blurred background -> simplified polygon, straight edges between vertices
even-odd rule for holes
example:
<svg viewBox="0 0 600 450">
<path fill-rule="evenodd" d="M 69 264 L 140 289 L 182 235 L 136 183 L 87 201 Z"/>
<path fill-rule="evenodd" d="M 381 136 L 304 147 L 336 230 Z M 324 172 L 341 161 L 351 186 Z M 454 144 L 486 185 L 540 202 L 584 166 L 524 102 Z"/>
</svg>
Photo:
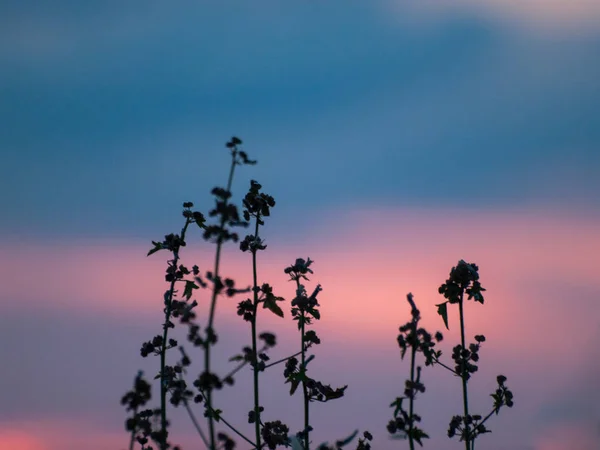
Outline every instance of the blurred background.
<svg viewBox="0 0 600 450">
<path fill-rule="evenodd" d="M 488 422 L 493 433 L 482 436 L 479 446 L 491 450 L 597 450 L 600 439 L 600 355 L 597 344 L 600 334 L 600 5 L 596 0 L 456 0 L 452 2 L 387 0 L 273 1 L 58 1 L 44 3 L 24 0 L 0 4 L 0 323 L 0 448 L 19 450 L 125 449 L 128 442 L 120 400 L 140 368 L 151 378 L 158 371 L 158 358 L 140 358 L 141 343 L 159 333 L 167 252 L 146 257 L 152 241 L 182 229 L 181 204 L 189 200 L 205 213 L 214 205 L 209 190 L 226 184 L 230 157 L 224 143 L 235 134 L 258 165 L 238 168 L 232 191 L 238 204 L 254 178 L 278 201 L 262 233 L 269 247 L 259 255 L 259 278 L 287 299 L 285 320 L 266 313 L 259 318 L 261 330 L 275 332 L 280 340 L 271 357 L 279 359 L 297 351 L 300 337 L 288 311 L 294 288 L 282 271 L 299 257 L 315 259 L 308 292 L 319 282 L 322 319 L 314 325 L 322 341 L 310 366 L 312 376 L 334 386 L 350 385 L 343 399 L 313 406 L 314 444 L 343 438 L 356 429 L 371 431 L 376 449 L 408 448 L 407 442 L 389 440 L 385 426 L 393 414 L 389 404 L 402 393 L 410 362 L 401 360 L 396 341 L 398 327 L 410 319 L 406 293 L 412 292 L 430 331 L 443 330 L 446 357 L 459 339 L 457 312 L 451 308 L 449 332 L 436 312 L 437 289 L 460 258 L 479 265 L 487 303 L 466 305 L 467 336 L 484 333 L 480 368 L 471 381 L 471 410 L 485 415 L 491 408 L 496 375 L 505 374 L 516 404 Z M 461 414 L 460 382 L 440 367 L 422 372 L 427 390 L 416 403 L 429 439 L 424 448 L 460 449 L 462 444 L 445 436 L 451 415 Z M 302 428 L 300 394 L 289 399 L 281 365 L 265 374 L 261 387 L 267 420 L 283 419 L 294 433 Z M 216 326 L 220 339 L 216 357 L 221 374 L 232 367 L 226 360 L 250 341 L 249 325 L 235 315 L 238 298 L 220 300 Z M 215 396 L 226 418 L 250 434 L 250 369 L 241 372 L 234 387 Z M 215 249 L 196 232 L 190 235 L 183 262 L 206 271 L 212 268 Z M 251 282 L 251 259 L 231 243 L 224 253 L 223 271 L 243 285 Z M 175 411 L 172 439 L 186 450 L 203 447 L 183 411 Z M 210 298 L 203 290 L 195 297 L 204 309 Z M 193 365 L 190 382 L 201 369 Z"/>
</svg>

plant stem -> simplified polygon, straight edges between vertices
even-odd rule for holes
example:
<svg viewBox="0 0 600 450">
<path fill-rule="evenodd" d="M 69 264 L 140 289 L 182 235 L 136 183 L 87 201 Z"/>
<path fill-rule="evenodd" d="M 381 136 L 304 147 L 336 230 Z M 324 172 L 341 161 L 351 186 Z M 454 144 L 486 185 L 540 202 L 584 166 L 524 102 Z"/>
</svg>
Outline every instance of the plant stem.
<svg viewBox="0 0 600 450">
<path fill-rule="evenodd" d="M 241 363 L 225 376 L 222 378 L 225 379 L 232 377 L 240 370 L 248 364 L 248 361 L 243 361 Z M 259 350 L 259 354 L 267 349 L 266 345 Z"/>
<path fill-rule="evenodd" d="M 213 289 L 210 307 L 209 320 L 207 328 L 207 338 L 205 346 L 205 372 L 210 375 L 211 351 L 211 343 L 209 338 L 214 332 L 213 326 L 218 293 L 216 283 L 219 278 L 220 259 L 223 240 L 222 233 L 217 238 L 214 270 L 213 274 L 214 278 Z M 210 450 L 216 450 L 216 444 L 214 424 L 214 419 L 210 413 L 208 419 L 210 442 Z M 232 159 L 226 191 L 230 193 L 236 162 L 236 158 L 237 152 L 233 152 Z M 210 412 L 212 409 L 212 389 L 209 389 L 206 396 L 206 405 Z M 227 218 L 223 215 L 220 222 L 220 229 L 223 230 Z M 228 199 L 224 199 L 225 205 L 227 205 Z"/>
<path fill-rule="evenodd" d="M 285 358 L 283 358 L 267 365 L 266 364 L 265 369 L 281 363 L 286 361 L 294 357 L 301 355 L 302 351 L 301 351 Z"/>
<path fill-rule="evenodd" d="M 193 424 L 201 438 L 203 442 L 206 447 L 209 447 L 209 443 L 197 420 L 194 413 L 190 406 L 188 401 L 184 397 L 183 401 L 184 405 Z"/>
<path fill-rule="evenodd" d="M 456 371 L 448 366 L 442 362 L 435 356 L 434 355 L 434 359 L 435 363 L 443 367 L 457 376 L 461 376 Z"/>
<path fill-rule="evenodd" d="M 241 363 L 224 377 L 222 378 L 226 379 L 232 377 L 240 370 L 248 364 L 248 361 L 245 361 Z M 265 369 L 281 363 L 286 361 L 293 357 L 300 355 L 302 353 L 301 351 L 289 356 L 281 359 L 267 365 L 265 365 Z M 258 352 L 260 353 L 265 351 L 268 347 L 264 346 Z"/>
<path fill-rule="evenodd" d="M 254 401 L 256 448 L 261 449 L 261 441 L 260 426 L 261 422 L 260 417 L 259 390 L 259 372 L 258 363 L 257 340 L 257 332 L 256 328 L 258 305 L 258 293 L 257 270 L 257 264 L 256 257 L 257 249 L 255 248 L 252 252 L 253 278 L 253 291 L 254 295 L 253 300 L 253 317 L 251 323 L 252 341 L 253 373 Z M 254 238 L 258 240 L 259 220 L 259 216 L 257 213 Z"/>
<path fill-rule="evenodd" d="M 234 427 L 222 417 L 220 417 L 220 420 L 232 431 L 251 445 L 253 446 L 255 445 L 250 439 L 245 436 Z"/>
<path fill-rule="evenodd" d="M 305 322 L 306 318 L 304 309 L 301 309 L 300 328 L 301 336 L 301 351 L 299 352 L 301 355 L 301 370 L 304 375 L 304 379 L 302 380 L 304 413 L 304 441 L 303 446 L 304 450 L 309 450 L 309 428 L 310 424 L 309 417 L 309 400 L 308 391 L 305 380 L 306 374 L 306 355 L 304 342 L 305 328 Z M 299 278 L 295 278 L 297 291 L 300 289 L 300 283 Z"/>
<path fill-rule="evenodd" d="M 309 400 L 308 391 L 305 380 L 306 374 L 306 355 L 304 343 L 305 325 L 305 313 L 306 312 L 302 311 L 301 326 L 301 366 L 305 376 L 302 381 L 303 389 L 304 411 L 304 432 L 305 430 L 304 439 L 304 449 L 309 450 Z"/>
<path fill-rule="evenodd" d="M 409 398 L 409 442 L 410 450 L 414 450 L 414 440 L 413 435 L 414 423 L 414 419 L 413 415 L 414 411 L 414 394 L 415 396 L 414 382 L 415 362 L 417 350 L 417 323 L 413 319 L 413 329 L 412 331 L 415 341 L 411 347 L 411 370 L 410 374 L 411 390 L 411 394 Z"/>
<path fill-rule="evenodd" d="M 175 290 L 175 286 L 177 279 L 174 275 L 168 292 L 167 301 L 165 307 L 165 320 L 163 327 L 162 345 L 160 355 L 160 371 L 161 405 L 161 439 L 160 446 L 161 450 L 167 450 L 167 426 L 166 403 L 167 387 L 165 377 L 166 354 L 168 334 L 172 303 Z M 177 267 L 179 260 L 179 247 L 173 253 L 172 267 Z M 185 235 L 190 221 L 186 218 L 186 222 L 181 232 L 181 241 L 185 242 Z"/>
<path fill-rule="evenodd" d="M 239 431 L 232 425 L 226 420 L 224 419 L 222 415 L 219 415 L 219 417 L 220 421 L 224 423 L 230 430 L 236 434 L 255 448 L 255 443 L 254 443 L 247 437 Z M 206 395 L 205 391 L 201 390 L 200 392 L 206 397 Z M 193 413 L 190 408 L 189 413 L 190 411 L 190 416 L 193 417 Z M 212 413 L 215 410 L 211 410 Z M 199 426 L 196 427 L 199 429 Z"/>
<path fill-rule="evenodd" d="M 132 431 L 131 434 L 130 442 L 129 446 L 129 450 L 133 450 L 134 448 L 135 441 L 136 427 L 138 425 L 134 426 Z M 133 417 L 136 418 L 136 422 L 137 420 L 137 410 L 138 412 L 137 406 L 133 411 Z"/>
<path fill-rule="evenodd" d="M 463 397 L 464 419 L 464 427 L 465 425 L 467 439 L 465 439 L 465 450 L 471 450 L 471 446 L 470 429 L 467 419 L 469 415 L 468 402 L 468 396 L 467 381 L 465 374 L 466 368 L 463 360 L 462 365 L 461 374 Z M 465 337 L 464 314 L 463 304 L 464 298 L 464 292 L 461 292 L 459 304 L 460 325 L 461 333 L 461 340 L 462 350 L 466 349 Z M 461 358 L 462 361 L 462 355 Z"/>
</svg>

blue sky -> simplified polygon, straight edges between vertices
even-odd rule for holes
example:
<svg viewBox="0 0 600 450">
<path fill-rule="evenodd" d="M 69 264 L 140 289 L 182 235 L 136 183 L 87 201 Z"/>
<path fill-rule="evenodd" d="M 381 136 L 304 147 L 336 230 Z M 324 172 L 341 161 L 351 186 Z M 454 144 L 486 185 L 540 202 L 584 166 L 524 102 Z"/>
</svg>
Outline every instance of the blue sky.
<svg viewBox="0 0 600 450">
<path fill-rule="evenodd" d="M 182 200 L 209 201 L 204 185 L 223 185 L 228 157 L 222 144 L 233 134 L 243 138 L 247 152 L 261 164 L 241 174 L 238 190 L 245 190 L 249 178 L 259 179 L 290 217 L 307 210 L 326 212 L 358 203 L 452 208 L 573 207 L 593 213 L 599 212 L 600 124 L 600 33 L 496 20 L 493 14 L 477 14 L 467 8 L 423 18 L 406 2 L 392 8 L 387 2 L 269 2 L 257 7 L 238 2 L 184 2 L 173 6 L 158 2 L 111 3 L 59 1 L 50 6 L 22 2 L 2 5 L 1 83 L 4 101 L 0 105 L 2 164 L 1 230 L 8 234 L 130 236 L 166 226 Z M 32 220 L 33 210 L 45 219 Z"/>
</svg>

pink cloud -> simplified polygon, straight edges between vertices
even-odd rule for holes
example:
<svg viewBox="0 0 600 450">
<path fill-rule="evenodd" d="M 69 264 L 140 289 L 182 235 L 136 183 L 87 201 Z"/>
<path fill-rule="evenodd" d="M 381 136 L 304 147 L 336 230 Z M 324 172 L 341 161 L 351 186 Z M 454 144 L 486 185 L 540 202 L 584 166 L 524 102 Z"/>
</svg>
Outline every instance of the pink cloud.
<svg viewBox="0 0 600 450">
<path fill-rule="evenodd" d="M 594 431 L 592 426 L 587 426 L 579 424 L 567 423 L 561 423 L 543 430 L 540 436 L 535 440 L 534 450 L 597 450 L 600 438 L 600 430 Z"/>
<path fill-rule="evenodd" d="M 532 351 L 539 351 L 543 340 L 553 338 L 539 336 L 530 330 L 558 320 L 569 321 L 569 326 L 598 319 L 598 315 L 572 306 L 584 300 L 557 298 L 555 294 L 541 299 L 541 286 L 600 288 L 597 266 L 600 244 L 597 220 L 527 212 L 493 212 L 473 214 L 468 212 L 412 210 L 391 212 L 363 208 L 336 219 L 343 227 L 325 218 L 319 233 L 301 247 L 272 238 L 267 251 L 259 256 L 259 278 L 278 287 L 287 299 L 294 295 L 293 286 L 287 282 L 282 269 L 301 256 L 314 258 L 316 275 L 311 280 L 324 286 L 322 308 L 330 326 L 338 327 L 341 333 L 349 332 L 348 324 L 368 333 L 372 339 L 379 339 L 406 319 L 406 293 L 412 292 L 421 308 L 427 325 L 440 327 L 434 304 L 443 301 L 437 290 L 459 258 L 478 263 L 488 300 L 485 306 L 471 305 L 466 310 L 471 326 L 502 336 L 503 342 L 515 347 L 527 337 Z M 12 306 L 5 302 L 0 308 L 23 308 L 23 302 L 41 306 L 45 304 L 85 310 L 100 310 L 120 314 L 124 311 L 143 312 L 158 305 L 167 286 L 164 277 L 166 252 L 146 257 L 149 244 L 101 241 L 63 243 L 4 244 L 0 264 L 4 298 L 18 301 Z M 239 285 L 248 286 L 252 278 L 249 257 L 230 246 L 223 256 L 223 273 L 237 280 Z M 202 270 L 212 270 L 214 248 L 208 244 L 190 245 L 184 254 L 183 262 L 189 265 L 198 264 Z M 235 300 L 224 299 L 222 314 L 235 318 Z M 590 337 L 590 330 L 580 327 L 585 336 Z M 451 333 L 457 329 L 451 318 Z M 508 336 L 501 330 L 513 328 Z M 552 348 L 562 345 L 557 339 Z M 201 305 L 208 304 L 199 298 Z"/>
<path fill-rule="evenodd" d="M 0 424 L 0 448 L 15 450 L 51 450 L 85 448 L 110 448 L 115 449 L 124 448 L 124 442 L 123 434 L 102 430 L 94 427 L 89 424 L 85 424 L 75 421 L 48 421 Z"/>
<path fill-rule="evenodd" d="M 17 422 L 5 424 L 0 424 L 0 448 L 9 450 L 54 450 L 77 449 L 104 449 L 125 450 L 129 443 L 127 433 L 116 430 L 108 430 L 96 424 L 75 419 L 71 420 L 60 420 L 49 419 L 38 421 Z M 197 436 L 183 435 L 179 434 L 177 440 L 178 444 L 184 444 L 184 448 L 192 448 L 194 443 L 198 441 Z"/>
<path fill-rule="evenodd" d="M 327 377 L 339 371 L 343 379 L 355 379 L 354 392 L 360 392 L 366 381 L 359 376 L 364 365 L 376 368 L 380 379 L 406 365 L 399 361 L 395 340 L 399 326 L 408 320 L 407 292 L 412 292 L 423 314 L 425 328 L 443 331 L 446 338 L 442 347 L 446 354 L 458 338 L 456 311 L 451 311 L 450 331 L 445 330 L 434 306 L 443 300 L 436 289 L 447 278 L 449 270 L 460 258 L 480 264 L 481 281 L 486 289 L 486 305 L 467 303 L 467 335 L 484 333 L 488 339 L 483 350 L 481 379 L 473 389 L 485 399 L 498 372 L 505 373 L 518 398 L 518 408 L 506 414 L 505 426 L 510 429 L 538 414 L 552 392 L 559 392 L 570 386 L 572 374 L 563 369 L 582 370 L 589 357 L 587 348 L 597 336 L 600 314 L 591 295 L 600 291 L 597 263 L 600 252 L 600 220 L 561 213 L 521 211 L 483 212 L 440 210 L 386 210 L 359 207 L 353 211 L 324 218 L 315 223 L 315 233 L 301 246 L 286 241 L 284 236 L 266 236 L 269 248 L 259 256 L 259 280 L 273 283 L 277 294 L 292 299 L 294 286 L 287 282 L 282 269 L 299 257 L 315 259 L 314 270 L 308 289 L 321 282 L 324 290 L 320 295 L 322 320 L 315 325 L 325 344 L 315 351 Z M 142 315 L 145 321 L 152 315 L 159 323 L 161 297 L 167 285 L 163 277 L 167 252 L 146 258 L 148 243 L 94 241 L 0 244 L 0 282 L 4 290 L 0 309 L 31 308 L 65 308 L 87 314 Z M 230 246 L 224 254 L 223 271 L 244 286 L 251 281 L 250 257 Z M 289 305 L 285 305 L 286 321 L 265 313 L 260 317 L 261 328 L 277 332 L 283 349 L 294 348 L 298 334 L 289 319 Z M 213 246 L 191 243 L 183 254 L 186 265 L 198 264 L 202 270 L 212 270 Z M 234 310 L 239 299 L 220 299 L 219 327 L 243 327 Z M 440 394 L 448 383 L 447 374 L 432 370 L 427 376 L 434 384 L 432 390 Z M 538 439 L 536 450 L 554 450 L 549 439 Z M 197 296 L 202 310 L 207 305 L 206 291 Z M 505 441 L 511 437 L 507 434 L 494 430 L 494 435 Z M 352 393 L 347 401 L 359 405 L 362 400 Z M 576 333 L 578 345 L 563 336 Z"/>
<path fill-rule="evenodd" d="M 5 429 L 0 429 L 0 448 L 16 450 L 46 450 L 47 448 L 41 440 L 34 437 L 25 431 Z"/>
</svg>

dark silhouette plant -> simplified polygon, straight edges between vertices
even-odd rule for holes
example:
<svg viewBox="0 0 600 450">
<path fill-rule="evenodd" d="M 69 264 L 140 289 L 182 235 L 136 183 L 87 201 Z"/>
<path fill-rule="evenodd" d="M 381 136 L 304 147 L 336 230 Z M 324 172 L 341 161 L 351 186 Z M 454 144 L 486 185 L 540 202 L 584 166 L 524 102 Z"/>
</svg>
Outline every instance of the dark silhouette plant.
<svg viewBox="0 0 600 450">
<path fill-rule="evenodd" d="M 310 406 L 312 402 L 326 402 L 343 397 L 347 386 L 335 389 L 309 376 L 308 365 L 316 356 L 308 351 L 322 342 L 316 332 L 309 327 L 314 319 L 320 320 L 318 296 L 323 289 L 318 283 L 310 295 L 302 281 L 310 281 L 306 274 L 313 274 L 311 259 L 298 258 L 283 271 L 295 285 L 296 294 L 290 303 L 292 317 L 300 333 L 300 351 L 272 363 L 268 352 L 277 345 L 276 335 L 267 331 L 259 332 L 258 312 L 265 309 L 282 318 L 284 298 L 274 294 L 272 285 L 258 280 L 258 253 L 268 248 L 259 232 L 276 204 L 273 197 L 260 191 L 263 187 L 253 179 L 243 201 L 243 212 L 241 216 L 236 205 L 231 202 L 231 188 L 236 166 L 257 164 L 240 149 L 242 141 L 234 136 L 226 145 L 232 157 L 226 188 L 215 187 L 212 191 L 216 204 L 207 216 L 216 222 L 210 225 L 202 212 L 194 211 L 192 202 L 183 203 L 184 224 L 179 234 L 168 234 L 161 242 L 154 242 L 148 256 L 166 249 L 173 255 L 167 260 L 165 277 L 168 287 L 163 296 L 164 320 L 161 333 L 143 343 L 140 352 L 143 358 L 153 354 L 159 357 L 158 379 L 160 388 L 160 406 L 154 409 L 145 407 L 151 399 L 151 386 L 139 371 L 132 389 L 120 400 L 130 415 L 124 423 L 129 434 L 129 450 L 139 444 L 143 450 L 178 448 L 170 443 L 167 397 L 173 407 L 184 406 L 204 446 L 209 450 L 233 450 L 237 443 L 226 432 L 215 430 L 220 423 L 253 449 L 291 447 L 295 450 L 310 450 L 310 436 L 315 424 L 311 423 Z M 505 385 L 506 377 L 498 375 L 498 388 L 493 395 L 494 408 L 485 418 L 469 414 L 468 381 L 477 368 L 479 346 L 486 338 L 478 334 L 473 343 L 466 347 L 463 310 L 464 294 L 483 304 L 483 289 L 480 284 L 477 265 L 461 262 L 450 272 L 450 277 L 438 290 L 448 300 L 436 307 L 448 328 L 447 304 L 458 304 L 461 329 L 461 343 L 453 349 L 454 369 L 440 361 L 442 352 L 435 349 L 435 344 L 443 339 L 439 331 L 433 336 L 418 326 L 421 316 L 410 293 L 407 297 L 411 310 L 411 320 L 401 327 L 398 341 L 403 359 L 409 347 L 411 357 L 410 378 L 406 380 L 404 394 L 393 402 L 394 416 L 387 428 L 390 433 L 407 437 L 411 450 L 429 436 L 417 426 L 421 418 L 415 411 L 416 394 L 426 392 L 421 378 L 422 368 L 416 365 L 417 353 L 423 353 L 426 366 L 438 364 L 462 379 L 463 413 L 452 418 L 448 432 L 449 437 L 459 435 L 467 450 L 473 450 L 476 437 L 489 431 L 485 426 L 486 421 L 503 406 L 512 407 L 512 394 Z M 212 349 L 219 341 L 215 327 L 215 316 L 219 296 L 233 297 L 245 293 L 251 293 L 250 297 L 237 303 L 237 314 L 250 325 L 250 344 L 242 347 L 242 352 L 229 359 L 237 365 L 227 373 L 220 375 L 213 370 Z M 280 364 L 284 364 L 283 376 L 292 396 L 301 387 L 303 402 L 303 428 L 292 436 L 287 425 L 279 419 L 264 421 L 266 413 L 260 402 L 260 373 Z M 252 368 L 253 404 L 248 414 L 248 422 L 254 427 L 254 437 L 249 437 L 240 431 L 215 404 L 214 391 L 233 385 L 237 374 L 246 364 Z M 252 225 L 254 230 L 238 243 L 240 250 L 251 255 L 253 279 L 251 287 L 237 288 L 233 279 L 224 277 L 221 270 L 222 248 L 228 241 L 239 242 L 239 235 L 232 229 Z M 182 250 L 186 245 L 186 234 L 193 223 L 203 230 L 203 239 L 216 245 L 213 268 L 202 275 L 198 264 L 189 269 L 182 262 Z M 189 344 L 203 354 L 204 367 L 189 387 L 187 378 L 191 360 L 190 353 L 168 334 L 177 324 L 187 328 L 186 338 Z M 206 325 L 201 328 L 195 310 L 199 303 L 192 297 L 203 289 L 209 290 L 211 299 Z M 357 430 L 350 435 L 331 444 L 324 443 L 316 447 L 321 450 L 338 450 L 350 444 L 359 435 Z M 356 450 L 371 450 L 372 435 L 366 430 L 357 441 Z M 179 357 L 173 365 L 167 364 L 168 351 L 178 347 Z M 207 431 L 203 427 L 195 412 L 195 404 L 202 405 Z M 407 398 L 409 404 L 407 412 L 402 404 Z"/>
<path fill-rule="evenodd" d="M 417 327 L 421 317 L 411 294 L 406 295 L 411 308 L 412 320 L 399 329 L 398 343 L 401 349 L 401 358 L 405 356 L 407 349 L 411 349 L 410 379 L 406 380 L 404 397 L 399 397 L 391 405 L 394 409 L 394 419 L 388 423 L 388 431 L 393 434 L 399 432 L 408 438 L 411 450 L 413 450 L 415 442 L 422 446 L 422 439 L 430 437 L 416 425 L 422 418 L 414 412 L 414 401 L 418 392 L 425 393 L 425 386 L 421 381 L 421 366 L 415 366 L 415 358 L 418 352 L 423 353 L 426 367 L 437 364 L 443 367 L 462 380 L 463 415 L 452 416 L 448 431 L 448 437 L 458 436 L 465 444 L 465 450 L 475 450 L 475 440 L 479 435 L 492 432 L 484 425 L 493 414 L 498 414 L 502 406 L 513 407 L 513 394 L 505 385 L 507 378 L 501 374 L 497 376 L 498 387 L 492 397 L 494 401 L 492 411 L 484 418 L 480 415 L 470 415 L 469 410 L 468 383 L 473 373 L 477 372 L 480 346 L 486 340 L 484 335 L 477 335 L 467 349 L 465 337 L 464 302 L 465 294 L 476 302 L 484 304 L 483 289 L 479 281 L 478 266 L 461 260 L 452 269 L 448 279 L 438 290 L 447 300 L 437 306 L 438 312 L 448 330 L 448 304 L 458 304 L 461 336 L 461 343 L 453 348 L 452 356 L 455 366 L 451 368 L 440 360 L 442 352 L 434 349 L 436 342 L 442 341 L 443 337 L 439 331 L 435 333 L 434 339 L 425 329 Z M 402 403 L 404 399 L 409 399 L 409 411 L 404 410 Z M 415 367 L 418 374 L 415 379 Z"/>
</svg>

